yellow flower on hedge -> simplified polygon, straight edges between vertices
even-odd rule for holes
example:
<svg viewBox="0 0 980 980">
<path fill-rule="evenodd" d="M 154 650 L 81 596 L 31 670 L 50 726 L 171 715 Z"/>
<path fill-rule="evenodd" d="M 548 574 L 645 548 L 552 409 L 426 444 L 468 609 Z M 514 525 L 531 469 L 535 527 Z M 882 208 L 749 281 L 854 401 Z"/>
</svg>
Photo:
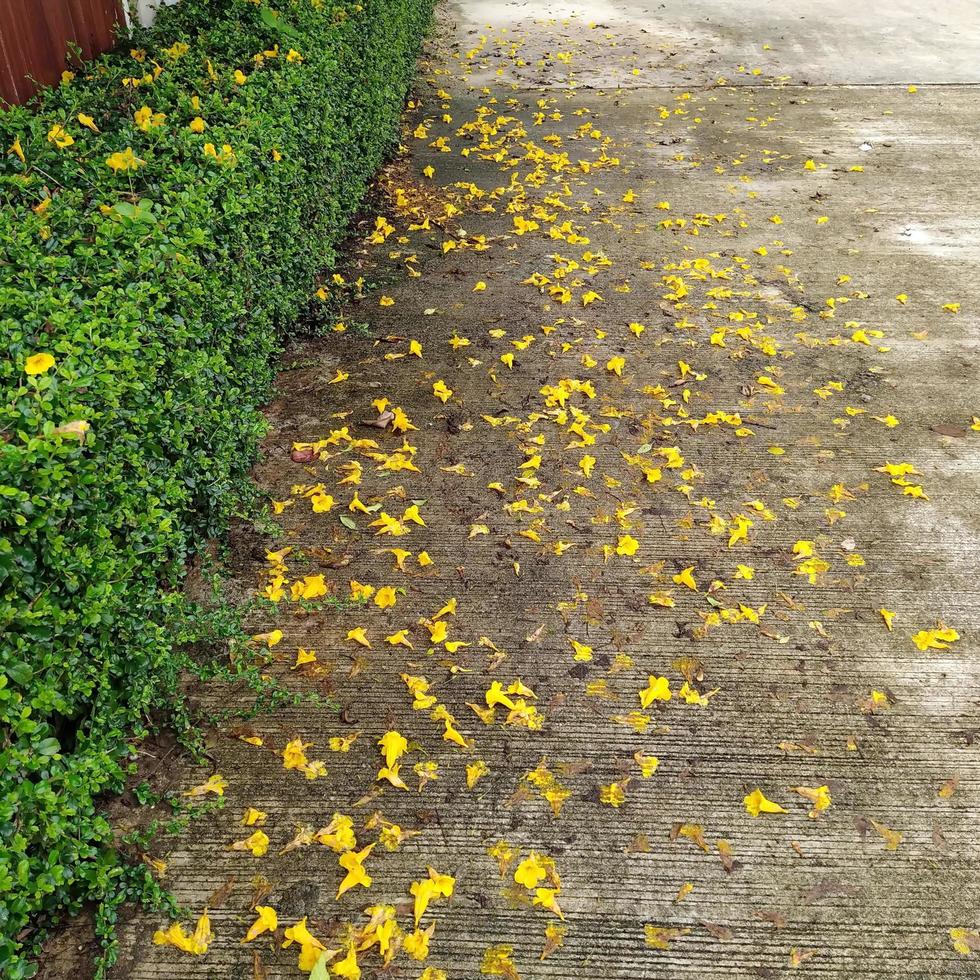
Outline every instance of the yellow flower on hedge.
<svg viewBox="0 0 980 980">
<path fill-rule="evenodd" d="M 234 160 L 234 152 L 231 146 L 227 144 L 223 144 L 219 152 L 213 143 L 208 142 L 204 144 L 203 151 L 204 155 L 212 158 L 219 162 L 224 162 Z"/>
<path fill-rule="evenodd" d="M 274 162 L 280 162 L 282 159 L 282 154 L 277 149 L 273 148 L 271 152 L 271 155 Z"/>
<path fill-rule="evenodd" d="M 300 53 L 294 49 L 290 49 L 286 57 L 286 61 L 293 63 L 302 63 L 304 59 Z"/>
<path fill-rule="evenodd" d="M 18 157 L 18 158 L 22 163 L 26 163 L 25 156 L 18 136 L 8 149 L 8 154 L 12 154 Z"/>
<path fill-rule="evenodd" d="M 44 374 L 52 368 L 56 363 L 55 359 L 51 354 L 42 352 L 31 355 L 26 360 L 24 369 L 25 373 L 32 376 Z"/>
<path fill-rule="evenodd" d="M 84 113 L 78 112 L 77 119 L 79 123 L 94 132 L 98 134 L 99 130 L 92 117 Z"/>
<path fill-rule="evenodd" d="M 59 124 L 54 124 L 47 133 L 47 141 L 53 143 L 60 149 L 64 149 L 74 144 L 74 138 Z"/>
<path fill-rule="evenodd" d="M 196 116 L 189 124 L 189 129 L 195 133 L 202 133 L 206 126 L 205 120 L 199 116 Z"/>
<path fill-rule="evenodd" d="M 135 156 L 131 147 L 127 147 L 124 151 L 114 153 L 105 159 L 108 167 L 117 172 L 122 171 L 135 170 L 146 162 Z"/>
<path fill-rule="evenodd" d="M 134 121 L 137 127 L 143 132 L 147 132 L 152 128 L 161 126 L 166 117 L 164 113 L 154 113 L 148 106 L 144 106 L 134 112 Z"/>
<path fill-rule="evenodd" d="M 234 73 L 234 79 L 237 85 L 244 85 L 247 81 L 247 76 L 240 70 L 236 70 Z"/>
<path fill-rule="evenodd" d="M 53 429 L 53 434 L 67 438 L 72 438 L 76 439 L 80 442 L 84 442 L 86 434 L 91 428 L 90 422 L 84 420 L 73 420 L 58 426 Z"/>
</svg>

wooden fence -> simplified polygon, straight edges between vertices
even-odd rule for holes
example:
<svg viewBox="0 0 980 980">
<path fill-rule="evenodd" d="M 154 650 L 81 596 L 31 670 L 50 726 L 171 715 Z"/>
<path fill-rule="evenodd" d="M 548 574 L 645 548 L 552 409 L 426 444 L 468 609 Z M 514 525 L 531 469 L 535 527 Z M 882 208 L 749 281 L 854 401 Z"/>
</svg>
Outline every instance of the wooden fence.
<svg viewBox="0 0 980 980">
<path fill-rule="evenodd" d="M 23 103 L 42 85 L 56 83 L 65 69 L 77 69 L 78 65 L 70 46 L 77 45 L 83 58 L 91 58 L 114 46 L 117 27 L 125 22 L 120 0 L 0 0 L 0 102 Z"/>
</svg>

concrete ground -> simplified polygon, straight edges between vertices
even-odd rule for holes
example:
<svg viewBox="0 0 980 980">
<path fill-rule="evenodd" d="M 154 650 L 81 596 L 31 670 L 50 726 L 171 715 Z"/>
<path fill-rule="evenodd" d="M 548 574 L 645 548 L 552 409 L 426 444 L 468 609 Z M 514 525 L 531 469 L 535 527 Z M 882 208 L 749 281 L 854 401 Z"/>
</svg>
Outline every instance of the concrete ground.
<svg viewBox="0 0 980 980">
<path fill-rule="evenodd" d="M 980 976 L 980 697 L 977 636 L 980 259 L 980 12 L 972 2 L 815 2 L 511 3 L 442 4 L 395 160 L 331 290 L 336 331 L 288 350 L 256 480 L 277 511 L 264 529 L 233 536 L 234 595 L 269 597 L 250 617 L 273 674 L 292 691 L 329 696 L 222 726 L 210 740 L 213 769 L 168 763 L 166 776 L 180 792 L 220 774 L 225 804 L 155 851 L 192 927 L 206 906 L 215 938 L 202 956 L 151 941 L 169 922 L 142 913 L 122 925 L 119 979 L 301 977 L 287 928 L 306 918 L 304 966 L 332 976 L 393 978 L 968 977 Z M 278 928 L 243 944 L 257 905 L 277 911 Z M 228 847 L 259 828 L 270 840 L 264 856 Z M 334 899 L 341 879 L 361 866 L 371 879 Z M 416 926 L 411 883 L 431 900 Z M 256 826 L 241 825 L 248 807 L 267 814 Z"/>
</svg>

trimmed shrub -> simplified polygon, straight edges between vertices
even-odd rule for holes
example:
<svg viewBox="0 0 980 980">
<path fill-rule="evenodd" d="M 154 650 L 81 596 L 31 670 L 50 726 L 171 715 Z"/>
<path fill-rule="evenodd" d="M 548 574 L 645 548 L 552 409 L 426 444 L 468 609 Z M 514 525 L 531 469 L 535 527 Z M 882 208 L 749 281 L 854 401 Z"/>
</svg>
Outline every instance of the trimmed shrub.
<svg viewBox="0 0 980 980">
<path fill-rule="evenodd" d="M 97 798 L 122 786 L 135 739 L 153 713 L 172 706 L 183 666 L 181 577 L 193 550 L 226 525 L 263 429 L 259 407 L 269 390 L 279 339 L 306 303 L 394 134 L 432 0 L 370 0 L 342 6 L 319 0 L 283 0 L 274 8 L 245 0 L 184 0 L 121 49 L 86 66 L 30 106 L 0 111 L 0 325 L 7 353 L 0 363 L 0 912 L 0 973 L 9 980 L 30 976 L 31 938 L 17 939 L 27 925 L 42 926 L 85 900 L 103 900 L 124 875 Z"/>
</svg>

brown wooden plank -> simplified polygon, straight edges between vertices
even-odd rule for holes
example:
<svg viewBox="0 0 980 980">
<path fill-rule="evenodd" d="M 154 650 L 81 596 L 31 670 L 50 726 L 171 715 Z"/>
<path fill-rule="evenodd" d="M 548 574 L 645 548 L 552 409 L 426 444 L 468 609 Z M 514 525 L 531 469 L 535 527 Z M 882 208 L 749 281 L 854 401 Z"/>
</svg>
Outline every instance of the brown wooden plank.
<svg viewBox="0 0 980 980">
<path fill-rule="evenodd" d="M 72 25 L 67 3 L 63 0 L 35 0 L 35 8 L 42 19 L 46 29 L 44 37 L 44 48 L 34 72 L 35 77 L 44 84 L 55 84 L 66 67 L 67 43 L 73 39 Z"/>
<path fill-rule="evenodd" d="M 95 28 L 95 42 L 97 46 L 96 50 L 100 53 L 111 48 L 116 44 L 120 29 L 125 23 L 120 0 L 87 0 L 92 10 L 91 20 Z"/>
<path fill-rule="evenodd" d="M 117 26 L 124 23 L 120 0 L 0 0 L 0 98 L 8 102 L 17 103 L 26 101 L 36 89 L 36 84 L 56 84 L 67 65 L 66 59 L 69 43 L 78 44 L 85 58 L 91 58 L 115 46 Z M 69 67 L 78 68 L 73 62 Z"/>
<path fill-rule="evenodd" d="M 92 58 L 107 48 L 111 40 L 107 25 L 102 23 L 103 13 L 93 0 L 66 0 L 77 40 L 81 47 L 85 58 Z"/>
<path fill-rule="evenodd" d="M 36 72 L 36 68 L 44 60 L 45 32 L 44 21 L 37 17 L 25 16 L 23 0 L 4 0 L 7 13 L 5 36 L 9 42 L 6 46 L 12 75 L 15 101 L 20 102 L 26 101 L 36 90 L 36 85 L 30 76 Z"/>
<path fill-rule="evenodd" d="M 0 0 L 0 98 L 9 103 L 21 102 L 19 85 L 23 74 L 23 46 L 17 43 L 17 36 L 10 0 Z"/>
</svg>

